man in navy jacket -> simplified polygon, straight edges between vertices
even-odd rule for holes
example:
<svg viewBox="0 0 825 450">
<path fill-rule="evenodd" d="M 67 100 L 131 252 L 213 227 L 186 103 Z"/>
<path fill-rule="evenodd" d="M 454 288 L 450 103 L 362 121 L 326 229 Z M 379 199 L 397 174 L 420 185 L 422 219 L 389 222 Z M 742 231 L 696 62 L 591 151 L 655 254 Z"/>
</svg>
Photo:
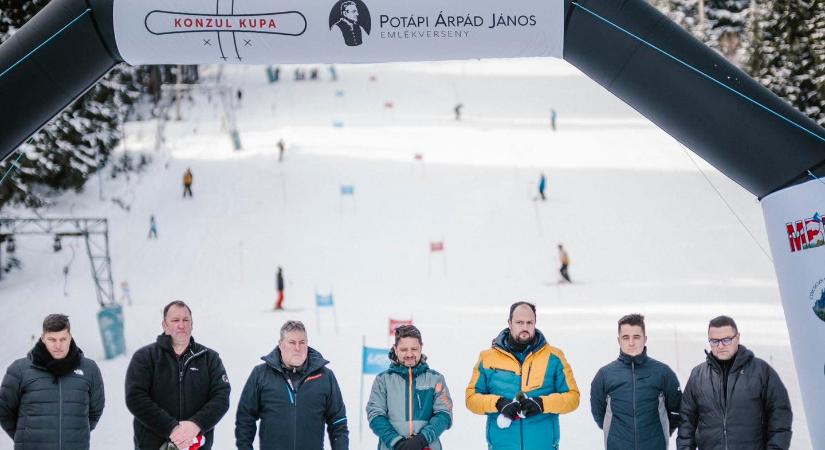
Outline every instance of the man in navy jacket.
<svg viewBox="0 0 825 450">
<path fill-rule="evenodd" d="M 670 434 L 678 427 L 681 393 L 678 380 L 675 374 L 667 365 L 647 356 L 644 316 L 637 314 L 631 314 L 621 318 L 618 323 L 620 354 L 617 359 L 599 370 L 591 385 L 591 410 L 596 423 L 604 432 L 606 450 L 666 450 Z"/>
<path fill-rule="evenodd" d="M 324 428 L 326 427 L 332 450 L 347 450 L 349 445 L 347 421 L 345 407 L 337 381 L 332 371 L 325 366 L 329 363 L 320 353 L 309 347 L 304 325 L 299 321 L 289 320 L 281 327 L 279 345 L 268 355 L 261 358 L 264 362 L 253 369 L 244 388 L 237 408 L 235 434 L 237 450 L 252 450 L 258 421 L 260 421 L 259 446 L 260 450 L 279 450 L 283 449 L 320 450 L 324 448 Z"/>
</svg>

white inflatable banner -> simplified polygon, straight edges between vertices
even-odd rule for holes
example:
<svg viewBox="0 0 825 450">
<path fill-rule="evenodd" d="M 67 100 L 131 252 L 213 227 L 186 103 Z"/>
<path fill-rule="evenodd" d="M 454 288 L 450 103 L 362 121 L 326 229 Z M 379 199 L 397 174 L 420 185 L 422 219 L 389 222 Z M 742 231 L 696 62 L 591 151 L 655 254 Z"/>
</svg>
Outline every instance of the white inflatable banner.
<svg viewBox="0 0 825 450">
<path fill-rule="evenodd" d="M 284 63 L 354 63 L 506 57 L 563 57 L 563 0 L 476 0 L 464 2 L 446 2 L 439 0 L 282 0 L 276 1 L 246 0 L 115 0 L 113 20 L 118 51 L 129 64 L 165 64 L 230 63 L 259 64 Z"/>
<path fill-rule="evenodd" d="M 762 201 L 763 210 L 792 346 L 793 355 L 803 397 L 807 421 L 811 435 L 813 448 L 825 448 L 825 390 L 825 277 L 825 227 L 822 222 L 825 211 L 825 184 L 819 181 L 812 180 L 804 184 L 792 187 L 765 197 Z"/>
</svg>

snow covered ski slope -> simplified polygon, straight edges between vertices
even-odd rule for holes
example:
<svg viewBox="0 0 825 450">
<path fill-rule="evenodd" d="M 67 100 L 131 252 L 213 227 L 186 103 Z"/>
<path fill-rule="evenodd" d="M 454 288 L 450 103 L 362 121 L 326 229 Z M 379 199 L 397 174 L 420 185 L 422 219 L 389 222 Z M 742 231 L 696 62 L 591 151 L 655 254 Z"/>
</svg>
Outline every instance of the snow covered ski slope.
<svg viewBox="0 0 825 450">
<path fill-rule="evenodd" d="M 365 422 L 361 435 L 359 403 L 362 335 L 369 346 L 388 346 L 387 318 L 412 318 L 421 331 L 431 367 L 445 375 L 454 403 L 454 425 L 441 439 L 447 449 L 484 449 L 484 417 L 472 415 L 464 406 L 464 391 L 479 353 L 506 324 L 508 305 L 519 299 L 538 304 L 538 325 L 551 344 L 564 350 L 582 393 L 579 410 L 561 417 L 561 449 L 599 449 L 603 438 L 589 413 L 589 384 L 598 369 L 617 356 L 615 320 L 636 311 L 647 316 L 650 355 L 672 366 L 683 386 L 692 367 L 704 359 L 707 321 L 718 314 L 730 314 L 739 324 L 743 343 L 776 368 L 789 390 L 795 411 L 793 449 L 811 449 L 773 268 L 765 253 L 767 241 L 757 201 L 574 69 L 560 61 L 520 60 L 457 63 L 338 66 L 336 83 L 322 66 L 320 81 L 292 81 L 293 67 L 282 67 L 282 81 L 269 85 L 263 67 L 225 67 L 221 82 L 244 95 L 235 115 L 244 150 L 233 151 L 216 96 L 198 92 L 182 109 L 183 120 L 167 123 L 165 146 L 154 152 L 156 120 L 126 124 L 126 151 L 151 153 L 154 163 L 140 176 L 103 180 L 104 202 L 91 182 L 86 192 L 59 197 L 43 216 L 108 217 L 115 282 L 128 281 L 134 303 L 125 307 L 127 346 L 130 354 L 160 333 L 161 307 L 172 299 L 184 299 L 194 310 L 194 339 L 220 352 L 233 386 L 230 411 L 215 430 L 217 449 L 234 448 L 234 411 L 247 374 L 276 344 L 279 326 L 288 318 L 303 320 L 308 326 L 310 344 L 331 361 L 347 402 L 352 449 L 373 449 L 377 443 Z M 18 239 L 18 254 L 25 267 L 0 281 L 0 363 L 4 368 L 28 351 L 46 313 L 69 313 L 78 345 L 100 364 L 106 383 L 107 407 L 91 441 L 94 449 L 121 447 L 131 440 L 131 417 L 123 402 L 123 380 L 129 356 L 105 362 L 95 321 L 96 305 L 87 261 L 80 242 L 64 242 L 64 251 L 52 254 L 49 237 Z M 556 243 L 563 243 L 570 254 L 572 285 L 558 285 Z M 287 311 L 274 313 L 276 266 L 284 267 Z M 314 293 L 334 292 L 335 310 L 315 311 Z M 193 198 L 182 199 L 181 178 L 187 167 L 194 171 Z M 541 172 L 548 176 L 547 202 L 535 200 Z M 150 214 L 157 219 L 158 240 L 147 240 Z M 722 195 L 757 240 L 753 239 L 715 191 Z M 550 129 L 550 108 L 558 111 L 558 131 Z M 278 162 L 277 140 L 287 143 L 283 162 Z M 444 252 L 430 253 L 430 242 L 444 242 Z M 453 120 L 453 107 L 462 102 L 462 121 Z M 69 264 L 67 296 L 61 270 Z M 7 216 L 31 216 L 24 210 L 9 210 Z M 354 195 L 341 196 L 341 186 L 352 186 Z M 217 76 L 217 69 L 207 69 L 205 83 Z M 111 201 L 115 197 L 131 207 L 128 212 Z M 11 439 L 2 438 L 0 449 L 12 449 Z"/>
</svg>

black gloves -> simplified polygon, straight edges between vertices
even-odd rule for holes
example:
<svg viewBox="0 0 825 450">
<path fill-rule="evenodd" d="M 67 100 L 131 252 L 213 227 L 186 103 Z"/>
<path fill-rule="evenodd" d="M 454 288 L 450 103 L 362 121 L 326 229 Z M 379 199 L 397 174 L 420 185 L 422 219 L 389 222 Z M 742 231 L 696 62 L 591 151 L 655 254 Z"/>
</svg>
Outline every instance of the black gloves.
<svg viewBox="0 0 825 450">
<path fill-rule="evenodd" d="M 403 438 L 394 445 L 394 450 L 422 450 L 428 446 L 428 442 L 424 436 L 420 434 L 418 434 L 408 438 Z"/>
<path fill-rule="evenodd" d="M 521 411 L 526 418 L 534 416 L 543 413 L 543 402 L 541 397 L 523 397 L 520 401 L 520 405 Z"/>
<path fill-rule="evenodd" d="M 496 408 L 499 413 L 512 420 L 515 420 L 521 410 L 521 406 L 519 402 L 515 400 L 508 400 L 503 397 L 500 397 L 496 404 Z"/>
</svg>

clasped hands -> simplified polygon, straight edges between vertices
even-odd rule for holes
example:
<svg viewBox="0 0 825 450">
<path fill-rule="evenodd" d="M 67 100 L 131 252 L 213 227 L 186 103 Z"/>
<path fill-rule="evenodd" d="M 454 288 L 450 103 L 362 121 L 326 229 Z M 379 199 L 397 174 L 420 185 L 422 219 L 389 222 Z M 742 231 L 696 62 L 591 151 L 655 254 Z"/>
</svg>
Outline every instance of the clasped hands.
<svg viewBox="0 0 825 450">
<path fill-rule="evenodd" d="M 544 412 L 542 397 L 528 397 L 521 393 L 516 399 L 509 400 L 502 397 L 496 402 L 496 408 L 500 414 L 514 421 L 520 414 L 526 418 L 534 416 Z"/>
<path fill-rule="evenodd" d="M 188 450 L 191 445 L 195 442 L 195 438 L 201 431 L 200 427 L 193 422 L 189 421 L 181 421 L 173 430 L 169 437 L 170 441 L 180 450 Z"/>
</svg>

